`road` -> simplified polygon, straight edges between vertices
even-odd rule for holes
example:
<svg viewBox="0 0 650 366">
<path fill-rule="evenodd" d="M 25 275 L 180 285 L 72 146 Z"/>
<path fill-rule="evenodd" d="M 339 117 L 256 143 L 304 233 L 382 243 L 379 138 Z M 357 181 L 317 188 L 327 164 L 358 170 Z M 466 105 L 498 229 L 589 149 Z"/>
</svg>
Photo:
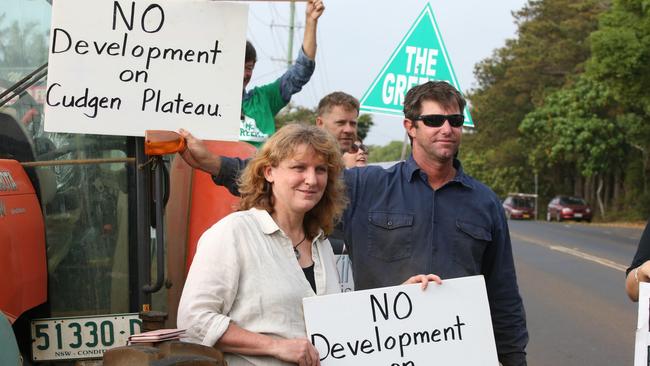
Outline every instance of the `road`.
<svg viewBox="0 0 650 366">
<path fill-rule="evenodd" d="M 635 328 L 638 308 L 627 297 L 624 290 L 625 270 L 633 258 L 642 229 L 609 227 L 585 224 L 523 221 L 510 220 L 509 224 L 520 289 L 525 306 L 530 337 L 528 348 L 528 364 L 532 366 L 584 365 L 595 366 L 633 365 Z"/>
</svg>

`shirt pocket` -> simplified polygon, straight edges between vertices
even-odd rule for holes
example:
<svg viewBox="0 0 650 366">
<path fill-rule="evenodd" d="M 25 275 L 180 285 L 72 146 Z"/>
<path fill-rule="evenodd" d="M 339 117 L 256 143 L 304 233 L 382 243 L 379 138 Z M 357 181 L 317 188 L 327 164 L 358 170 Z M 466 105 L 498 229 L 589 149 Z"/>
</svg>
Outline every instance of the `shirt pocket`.
<svg viewBox="0 0 650 366">
<path fill-rule="evenodd" d="M 456 226 L 457 230 L 454 234 L 454 248 L 453 246 L 454 259 L 464 270 L 466 275 L 476 275 L 481 273 L 482 265 L 483 255 L 487 247 L 492 241 L 492 234 L 490 230 L 484 226 L 460 220 L 456 220 Z"/>
<path fill-rule="evenodd" d="M 414 215 L 402 213 L 374 211 L 369 211 L 368 241 L 368 255 L 375 258 L 388 262 L 395 261 L 411 257 L 412 251 L 413 220 Z"/>
</svg>

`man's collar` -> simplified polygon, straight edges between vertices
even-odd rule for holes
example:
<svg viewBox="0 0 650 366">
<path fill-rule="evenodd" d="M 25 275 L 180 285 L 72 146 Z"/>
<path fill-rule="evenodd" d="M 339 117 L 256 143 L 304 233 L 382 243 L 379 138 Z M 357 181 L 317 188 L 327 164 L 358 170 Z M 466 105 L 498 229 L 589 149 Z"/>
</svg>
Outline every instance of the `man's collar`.
<svg viewBox="0 0 650 366">
<path fill-rule="evenodd" d="M 474 185 L 470 178 L 464 173 L 461 162 L 457 158 L 453 158 L 453 166 L 456 170 L 456 174 L 452 181 L 456 181 L 473 190 Z M 415 173 L 418 172 L 419 173 L 421 169 L 416 162 L 411 154 L 405 163 L 406 167 L 406 171 L 407 177 L 409 182 L 412 182 L 415 177 Z"/>
</svg>

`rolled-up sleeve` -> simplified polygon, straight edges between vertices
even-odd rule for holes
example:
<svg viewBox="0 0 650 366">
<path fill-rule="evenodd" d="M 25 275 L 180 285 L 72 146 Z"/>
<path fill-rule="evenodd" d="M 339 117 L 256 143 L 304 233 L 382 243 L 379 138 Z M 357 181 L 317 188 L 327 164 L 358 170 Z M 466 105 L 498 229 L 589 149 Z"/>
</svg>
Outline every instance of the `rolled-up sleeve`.
<svg viewBox="0 0 650 366">
<path fill-rule="evenodd" d="M 292 96 L 300 91 L 303 87 L 310 79 L 315 69 L 315 61 L 308 58 L 301 47 L 298 57 L 295 62 L 280 78 L 280 93 L 285 103 L 289 102 Z"/>
<path fill-rule="evenodd" d="M 240 196 L 238 183 L 240 175 L 251 159 L 230 158 L 230 157 L 221 156 L 221 166 L 217 175 L 212 176 L 213 182 L 218 185 L 223 186 L 232 194 L 235 196 Z"/>
<path fill-rule="evenodd" d="M 177 326 L 181 329 L 186 329 L 187 340 L 209 346 L 214 346 L 229 327 L 230 319 L 227 315 L 231 309 L 236 296 L 239 283 L 240 265 L 240 260 L 237 249 L 238 245 L 233 230 L 222 220 L 206 231 L 199 240 L 194 258 L 187 277 L 180 301 L 177 320 Z"/>
</svg>

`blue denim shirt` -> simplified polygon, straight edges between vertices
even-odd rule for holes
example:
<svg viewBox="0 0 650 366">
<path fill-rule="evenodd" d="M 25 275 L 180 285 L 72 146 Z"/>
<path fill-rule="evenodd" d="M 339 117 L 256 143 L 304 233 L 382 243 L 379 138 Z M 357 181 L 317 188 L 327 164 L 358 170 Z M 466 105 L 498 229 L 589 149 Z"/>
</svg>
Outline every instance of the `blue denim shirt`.
<svg viewBox="0 0 650 366">
<path fill-rule="evenodd" d="M 443 279 L 482 274 L 485 279 L 499 359 L 504 366 L 525 365 L 525 349 L 528 339 L 524 310 L 517 283 L 507 222 L 499 199 L 488 187 L 464 173 L 459 160 L 453 161 L 457 172 L 454 179 L 436 190 L 432 189 L 425 174 L 411 156 L 407 161 L 401 162 L 388 169 L 375 166 L 348 169 L 344 172 L 350 203 L 343 216 L 345 242 L 351 259 L 356 290 L 398 285 L 414 274 L 436 273 Z"/>
<path fill-rule="evenodd" d="M 528 340 L 524 308 L 518 289 L 507 222 L 499 198 L 488 187 L 464 173 L 459 160 L 453 161 L 457 172 L 454 179 L 435 191 L 429 185 L 426 176 L 411 156 L 407 161 L 401 162 L 386 170 L 377 166 L 347 169 L 344 174 L 350 202 L 342 217 L 345 242 L 351 259 L 356 290 L 398 285 L 414 274 L 436 273 L 443 279 L 482 274 L 485 279 L 499 361 L 505 366 L 526 366 L 525 350 Z M 232 194 L 239 195 L 236 180 L 248 161 L 235 158 L 223 158 L 219 175 L 212 178 L 217 184 L 226 186 Z"/>
</svg>

